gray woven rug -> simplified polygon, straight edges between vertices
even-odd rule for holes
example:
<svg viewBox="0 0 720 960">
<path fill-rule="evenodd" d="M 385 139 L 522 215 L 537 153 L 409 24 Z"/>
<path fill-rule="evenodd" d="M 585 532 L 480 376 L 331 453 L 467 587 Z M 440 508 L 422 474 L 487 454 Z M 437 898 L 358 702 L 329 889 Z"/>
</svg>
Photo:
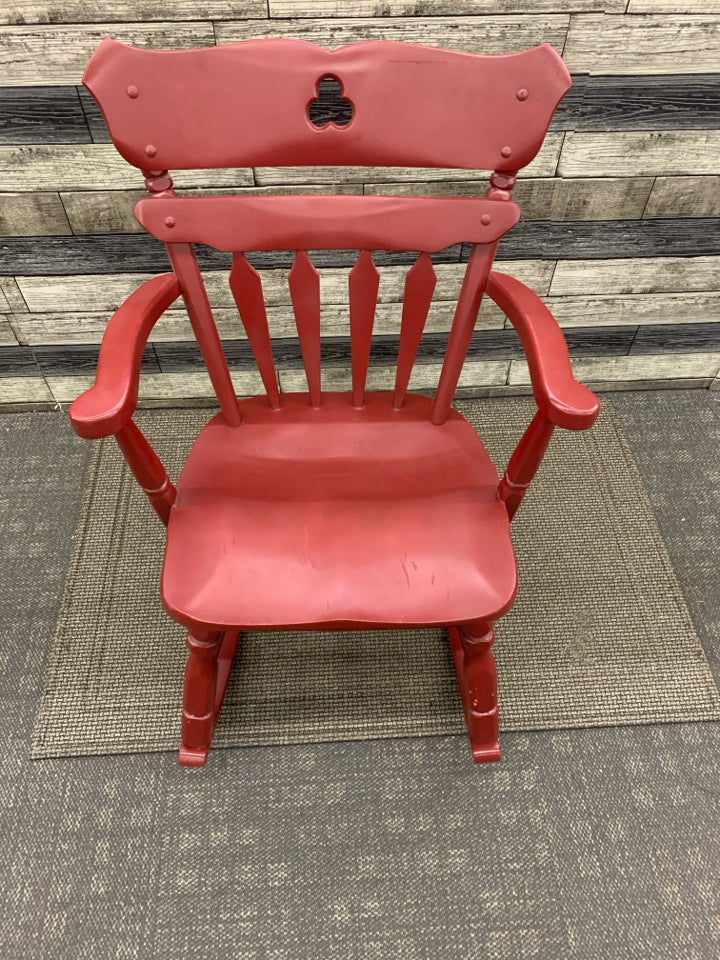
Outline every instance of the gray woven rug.
<svg viewBox="0 0 720 960">
<path fill-rule="evenodd" d="M 559 431 L 513 527 L 520 572 L 520 592 L 513 610 L 498 623 L 496 649 L 503 731 L 720 719 L 720 700 L 634 462 L 609 401 L 593 430 L 577 435 Z M 90 464 L 65 594 L 33 736 L 33 758 L 177 749 L 185 651 L 183 630 L 165 615 L 158 596 L 164 531 L 131 477 L 112 440 L 97 442 Z M 214 741 L 217 747 L 462 733 L 465 725 L 448 642 L 441 631 L 244 634 Z M 503 466 L 535 409 L 528 399 L 463 402 L 457 405 L 479 430 L 496 462 Z M 139 421 L 175 477 L 199 429 L 214 412 L 185 409 L 140 414 Z"/>
</svg>

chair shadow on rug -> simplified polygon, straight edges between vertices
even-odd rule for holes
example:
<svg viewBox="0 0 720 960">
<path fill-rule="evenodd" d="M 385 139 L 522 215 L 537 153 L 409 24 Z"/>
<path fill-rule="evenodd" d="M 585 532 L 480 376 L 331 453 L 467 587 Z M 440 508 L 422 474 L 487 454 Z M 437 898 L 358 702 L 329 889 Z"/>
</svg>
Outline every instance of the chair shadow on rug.
<svg viewBox="0 0 720 960">
<path fill-rule="evenodd" d="M 138 221 L 166 246 L 174 272 L 146 281 L 111 317 L 101 348 L 96 381 L 70 408 L 74 428 L 87 439 L 114 434 L 130 466 L 168 531 L 161 592 L 166 611 L 188 630 L 180 763 L 201 766 L 207 758 L 240 630 L 351 629 L 434 626 L 449 630 L 474 759 L 500 759 L 493 623 L 511 608 L 518 584 L 509 525 L 542 459 L 556 425 L 577 431 L 591 426 L 600 410 L 597 398 L 574 379 L 563 334 L 547 308 L 526 285 L 491 270 L 498 242 L 521 216 L 511 197 L 518 171 L 535 157 L 570 78 L 559 56 L 548 45 L 511 56 L 483 57 L 392 42 L 355 43 L 332 53 L 301 40 L 261 40 L 191 51 L 147 52 L 106 39 L 94 54 L 83 79 L 103 110 L 114 142 L 127 161 L 142 169 L 150 195 L 135 206 Z M 277 196 L 177 197 L 169 169 L 290 164 L 436 166 L 492 169 L 486 197 Z M 220 404 L 220 411 L 201 432 L 175 485 L 134 420 L 142 354 L 155 322 L 181 294 Z M 494 300 L 513 323 L 525 348 L 538 409 L 512 456 L 502 480 L 473 427 L 451 406 L 484 293 Z M 307 252 L 318 248 L 361 251 L 348 277 L 352 390 L 335 393 L 321 390 L 320 277 Z M 196 242 L 233 254 L 230 286 L 267 393 L 238 402 L 193 247 Z M 251 251 L 296 250 L 288 280 L 308 389 L 303 393 L 280 392 L 260 275 L 245 254 Z M 471 247 L 434 397 L 407 392 L 437 282 L 431 255 L 460 242 Z M 380 279 L 373 250 L 419 252 L 406 275 L 393 390 L 366 389 Z M 334 77 L 352 111 L 351 121 L 314 123 L 312 106 L 325 79 Z"/>
</svg>

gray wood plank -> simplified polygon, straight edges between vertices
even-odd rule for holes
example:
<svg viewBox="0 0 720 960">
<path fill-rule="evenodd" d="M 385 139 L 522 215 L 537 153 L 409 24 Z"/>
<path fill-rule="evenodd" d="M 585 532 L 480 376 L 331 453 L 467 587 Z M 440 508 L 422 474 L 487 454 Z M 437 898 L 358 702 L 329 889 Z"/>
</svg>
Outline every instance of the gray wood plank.
<svg viewBox="0 0 720 960">
<path fill-rule="evenodd" d="M 421 3 L 411 3 L 406 0 L 384 0 L 380 3 L 375 0 L 268 0 L 269 16 L 273 18 L 396 17 L 407 17 L 418 16 L 429 17 L 451 15 L 455 16 L 525 14 L 531 10 L 534 14 L 584 11 L 592 12 L 621 13 L 625 11 L 627 0 L 533 0 L 532 5 L 526 0 L 425 0 Z"/>
<path fill-rule="evenodd" d="M 0 236 L 35 236 L 44 234 L 59 235 L 68 235 L 72 232 L 62 203 L 57 193 L 0 193 Z"/>
<path fill-rule="evenodd" d="M 44 24 L 0 27 L 0 86 L 9 87 L 18 86 L 78 84 L 93 51 L 108 34 L 108 27 L 80 24 Z M 133 23 L 129 24 L 113 23 L 111 32 L 114 38 L 137 46 L 173 49 L 214 45 L 213 25 L 208 21 Z"/>
<path fill-rule="evenodd" d="M 720 217 L 720 175 L 701 177 L 659 177 L 655 179 L 644 214 L 644 218 L 676 218 L 699 217 Z"/>
<path fill-rule="evenodd" d="M 476 53 L 495 54 L 509 53 L 547 42 L 562 51 L 568 30 L 569 16 L 564 14 L 540 14 L 542 15 L 480 16 L 399 17 L 302 19 L 298 18 L 227 22 L 216 22 L 215 29 L 218 44 L 265 36 L 289 36 L 309 40 L 330 48 L 361 40 L 399 40 Z"/>
<path fill-rule="evenodd" d="M 100 185 L 111 185 L 118 189 L 143 187 L 144 183 L 141 172 L 126 162 L 111 144 L 54 144 L 56 145 L 0 146 L 0 182 L 6 191 L 18 191 L 92 189 Z M 178 186 L 250 186 L 254 183 L 251 169 L 218 170 L 176 171 L 175 178 Z"/>
<path fill-rule="evenodd" d="M 667 379 L 676 380 L 682 378 L 714 378 L 720 369 L 720 353 L 713 353 L 660 355 L 590 358 L 585 357 L 574 359 L 572 364 L 575 375 L 579 380 L 592 386 L 597 381 L 608 383 L 641 380 L 651 382 Z M 529 370 L 526 362 L 521 360 L 511 360 L 508 381 L 509 385 L 530 384 Z"/>
<path fill-rule="evenodd" d="M 19 346 L 14 330 L 6 316 L 0 315 L 0 347 L 15 347 Z"/>
<path fill-rule="evenodd" d="M 173 0 L 172 5 L 165 0 L 143 0 L 142 5 L 133 0 L 96 0 L 91 4 L 84 0 L 63 0 L 60 6 L 56 0 L 5 0 L 0 16 L 0 23 L 23 25 L 38 24 L 107 23 L 112 24 L 129 21 L 184 21 L 197 19 L 199 8 L 206 19 L 220 18 L 237 19 L 258 17 L 263 18 L 268 15 L 266 0 L 204 0 L 200 8 L 197 3 L 190 0 Z"/>
<path fill-rule="evenodd" d="M 22 87 L 0 88 L 0 144 L 65 143 L 86 143 L 91 139 L 89 130 L 77 92 L 73 87 Z"/>
<path fill-rule="evenodd" d="M 550 290 L 550 296 L 587 296 L 592 294 L 613 296 L 622 294 L 663 293 L 702 291 L 717 292 L 717 280 L 720 270 L 720 256 L 702 256 L 700 257 L 634 258 L 602 260 L 559 261 L 556 267 Z"/>
<path fill-rule="evenodd" d="M 19 314 L 28 312 L 28 307 L 13 276 L 0 277 L 0 303 L 7 304 L 8 308 L 14 314 Z"/>
<path fill-rule="evenodd" d="M 523 220 L 606 220 L 642 218 L 653 183 L 653 178 L 630 177 L 622 178 L 587 178 L 567 179 L 557 178 L 520 178 L 514 192 L 514 200 L 521 206 Z M 406 182 L 373 183 L 365 186 L 365 194 L 449 196 L 482 195 L 487 187 L 487 181 L 410 181 Z"/>
<path fill-rule="evenodd" d="M 50 407 L 53 403 L 53 399 L 45 379 L 39 374 L 35 376 L 13 377 L 0 377 L 0 404 L 5 411 L 17 407 L 24 409 L 26 405 L 34 405 L 39 404 L 45 407 Z"/>
<path fill-rule="evenodd" d="M 630 355 L 648 355 L 711 352 L 720 353 L 720 323 L 689 323 L 678 326 L 669 327 L 665 325 L 647 325 L 638 331 L 630 350 Z"/>
<path fill-rule="evenodd" d="M 564 177 L 599 177 L 691 175 L 713 174 L 717 173 L 717 157 L 720 150 L 720 130 L 694 131 L 668 131 L 654 132 L 566 133 L 557 171 Z"/>
<path fill-rule="evenodd" d="M 570 72 L 598 74 L 639 74 L 720 73 L 720 19 L 711 15 L 685 16 L 668 15 L 626 16 L 573 14 L 563 55 Z"/>
<path fill-rule="evenodd" d="M 632 76 L 593 76 L 577 74 L 573 78 L 573 86 L 561 103 L 554 117 L 552 128 L 579 131 L 592 131 L 684 129 L 717 129 L 720 125 L 720 74 Z"/>
<path fill-rule="evenodd" d="M 720 323 L 720 292 L 662 293 L 649 293 L 630 295 L 615 295 L 610 289 L 607 294 L 589 295 L 546 296 L 544 300 L 560 324 L 565 327 L 596 325 L 622 325 L 635 324 L 639 326 L 665 324 L 691 324 L 707 322 Z"/>
<path fill-rule="evenodd" d="M 707 14 L 720 13 L 720 0 L 629 0 L 627 12 L 632 14 L 641 13 L 672 14 Z"/>
</svg>

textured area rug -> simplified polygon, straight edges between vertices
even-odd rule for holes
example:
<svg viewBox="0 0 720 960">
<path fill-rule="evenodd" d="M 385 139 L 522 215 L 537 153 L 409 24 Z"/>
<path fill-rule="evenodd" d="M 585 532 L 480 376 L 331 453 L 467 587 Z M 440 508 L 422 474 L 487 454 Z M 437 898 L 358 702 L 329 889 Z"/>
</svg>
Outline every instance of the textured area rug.
<svg viewBox="0 0 720 960">
<path fill-rule="evenodd" d="M 609 401 L 593 430 L 578 435 L 559 431 L 513 527 L 521 587 L 514 609 L 498 623 L 496 649 L 503 731 L 720 719 L 720 699 L 631 454 Z M 113 440 L 97 442 L 89 468 L 75 547 L 33 739 L 33 757 L 154 751 L 177 748 L 185 651 L 183 630 L 163 612 L 158 593 L 165 532 L 126 468 Z M 244 634 L 214 741 L 217 747 L 463 733 L 464 721 L 448 640 L 442 631 L 395 631 L 389 632 Z M 501 470 L 535 409 L 530 400 L 516 399 L 458 403 L 458 407 L 476 427 Z M 138 420 L 175 477 L 197 433 L 215 411 L 182 410 L 141 413 Z"/>
</svg>

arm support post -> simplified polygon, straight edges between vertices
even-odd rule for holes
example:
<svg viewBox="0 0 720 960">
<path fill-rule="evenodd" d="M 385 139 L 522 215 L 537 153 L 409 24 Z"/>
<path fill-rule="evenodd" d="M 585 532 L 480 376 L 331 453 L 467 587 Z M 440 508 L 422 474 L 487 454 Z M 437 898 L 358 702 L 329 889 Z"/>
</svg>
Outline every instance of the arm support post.
<svg viewBox="0 0 720 960">
<path fill-rule="evenodd" d="M 134 475 L 166 527 L 169 521 L 170 510 L 176 498 L 176 491 L 162 462 L 138 426 L 132 420 L 116 433 L 116 439 Z"/>
<path fill-rule="evenodd" d="M 539 467 L 556 426 L 574 430 L 588 429 L 595 421 L 600 411 L 600 403 L 597 397 L 574 377 L 566 342 L 561 329 L 549 309 L 535 293 L 523 283 L 509 276 L 491 272 L 485 291 L 503 310 L 517 330 L 525 351 L 538 410 L 511 457 L 506 471 L 498 487 L 498 498 L 506 504 L 510 519 L 512 519 Z"/>
</svg>

